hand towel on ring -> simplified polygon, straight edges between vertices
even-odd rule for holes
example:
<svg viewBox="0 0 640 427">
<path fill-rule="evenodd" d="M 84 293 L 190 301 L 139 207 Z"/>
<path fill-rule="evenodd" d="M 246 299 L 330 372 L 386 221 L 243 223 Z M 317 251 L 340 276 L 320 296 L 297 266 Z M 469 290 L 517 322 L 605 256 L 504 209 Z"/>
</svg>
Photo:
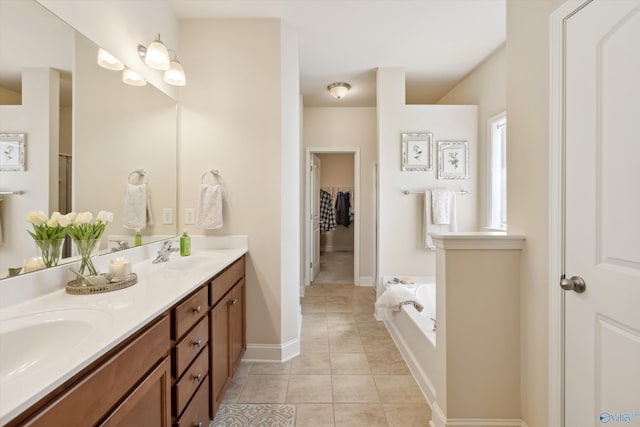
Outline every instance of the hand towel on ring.
<svg viewBox="0 0 640 427">
<path fill-rule="evenodd" d="M 222 213 L 223 209 L 222 198 L 222 187 L 218 185 L 203 184 L 200 187 L 198 211 L 196 225 L 197 229 L 220 229 L 223 225 L 223 217 Z"/>
</svg>

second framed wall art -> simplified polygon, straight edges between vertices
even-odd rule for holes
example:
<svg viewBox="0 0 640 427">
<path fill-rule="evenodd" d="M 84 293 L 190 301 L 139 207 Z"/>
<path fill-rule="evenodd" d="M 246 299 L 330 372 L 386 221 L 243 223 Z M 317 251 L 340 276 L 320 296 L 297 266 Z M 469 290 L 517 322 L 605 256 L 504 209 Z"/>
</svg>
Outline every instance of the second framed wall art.
<svg viewBox="0 0 640 427">
<path fill-rule="evenodd" d="M 469 146 L 467 141 L 438 141 L 438 179 L 468 179 L 469 169 Z"/>
</svg>

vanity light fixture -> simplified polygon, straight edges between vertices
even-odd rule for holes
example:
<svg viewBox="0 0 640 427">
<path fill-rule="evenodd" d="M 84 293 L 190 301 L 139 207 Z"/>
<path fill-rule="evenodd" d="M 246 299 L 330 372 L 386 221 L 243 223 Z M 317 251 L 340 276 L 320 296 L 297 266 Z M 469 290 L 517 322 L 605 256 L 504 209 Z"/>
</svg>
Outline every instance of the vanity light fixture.
<svg viewBox="0 0 640 427">
<path fill-rule="evenodd" d="M 127 67 L 125 67 L 122 76 L 122 80 L 125 84 L 133 86 L 145 86 L 147 83 L 139 74 Z"/>
<path fill-rule="evenodd" d="M 97 61 L 98 65 L 108 70 L 119 71 L 124 69 L 124 64 L 117 59 L 107 51 L 99 47 Z"/>
<path fill-rule="evenodd" d="M 171 60 L 169 69 L 164 72 L 164 81 L 169 84 L 176 86 L 186 86 L 186 78 L 183 66 L 181 64 L 178 60 L 176 54 L 173 60 Z"/>
<path fill-rule="evenodd" d="M 142 61 L 148 66 L 157 70 L 168 70 L 170 67 L 170 59 L 168 50 L 160 39 L 160 34 L 158 33 L 155 40 L 153 41 L 146 47 L 142 45 L 138 45 L 138 53 Z"/>
<path fill-rule="evenodd" d="M 348 92 L 351 88 L 350 84 L 343 82 L 335 82 L 327 86 L 327 90 L 329 91 L 331 95 L 337 99 L 343 98 Z"/>
</svg>

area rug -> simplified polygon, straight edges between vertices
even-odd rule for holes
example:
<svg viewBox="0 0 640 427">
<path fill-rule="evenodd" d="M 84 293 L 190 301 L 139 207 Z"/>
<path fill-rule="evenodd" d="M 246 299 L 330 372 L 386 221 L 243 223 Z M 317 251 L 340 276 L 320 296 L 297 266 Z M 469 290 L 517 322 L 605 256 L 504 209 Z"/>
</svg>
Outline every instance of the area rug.
<svg viewBox="0 0 640 427">
<path fill-rule="evenodd" d="M 295 406 L 291 405 L 273 404 L 222 404 L 219 408 L 215 418 L 210 426 L 214 427 L 293 427 L 295 424 Z"/>
</svg>

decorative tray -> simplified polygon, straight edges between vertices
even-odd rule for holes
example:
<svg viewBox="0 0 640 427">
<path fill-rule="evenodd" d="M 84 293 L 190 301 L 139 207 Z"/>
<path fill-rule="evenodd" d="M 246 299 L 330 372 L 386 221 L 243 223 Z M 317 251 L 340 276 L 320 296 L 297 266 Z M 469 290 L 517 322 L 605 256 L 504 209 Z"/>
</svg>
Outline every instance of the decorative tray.
<svg viewBox="0 0 640 427">
<path fill-rule="evenodd" d="M 123 289 L 131 286 L 137 283 L 137 276 L 135 273 L 131 273 L 130 275 L 123 279 L 112 281 L 103 285 L 95 285 L 95 286 L 84 284 L 78 285 L 75 280 L 71 281 L 67 283 L 65 289 L 67 293 L 75 295 L 82 295 L 102 293 Z"/>
</svg>

